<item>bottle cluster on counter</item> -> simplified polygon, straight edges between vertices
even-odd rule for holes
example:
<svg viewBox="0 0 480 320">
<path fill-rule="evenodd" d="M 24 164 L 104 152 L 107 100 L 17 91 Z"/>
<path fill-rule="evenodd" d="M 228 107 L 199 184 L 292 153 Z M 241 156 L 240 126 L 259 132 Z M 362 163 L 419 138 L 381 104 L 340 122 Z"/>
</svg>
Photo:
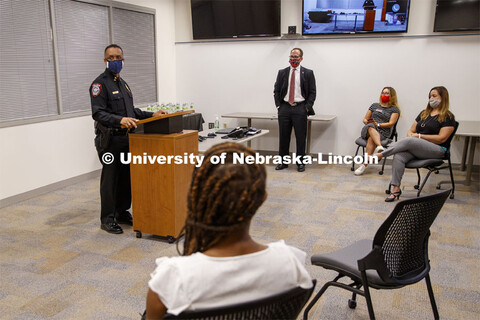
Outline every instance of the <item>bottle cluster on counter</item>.
<svg viewBox="0 0 480 320">
<path fill-rule="evenodd" d="M 193 103 L 181 103 L 183 104 L 177 103 L 158 103 L 159 102 L 147 106 L 147 110 L 150 111 L 154 112 L 160 110 L 167 111 L 165 112 L 172 113 L 186 111 L 191 110 L 195 110 L 194 105 Z"/>
</svg>

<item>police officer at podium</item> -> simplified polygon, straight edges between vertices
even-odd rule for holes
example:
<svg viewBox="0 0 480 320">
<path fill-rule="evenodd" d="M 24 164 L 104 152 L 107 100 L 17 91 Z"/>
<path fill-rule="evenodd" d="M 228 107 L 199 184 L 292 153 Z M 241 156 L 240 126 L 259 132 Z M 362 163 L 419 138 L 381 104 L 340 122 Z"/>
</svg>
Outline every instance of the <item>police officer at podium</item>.
<svg viewBox="0 0 480 320">
<path fill-rule="evenodd" d="M 137 126 L 138 120 L 161 115 L 165 111 L 146 112 L 134 107 L 133 102 L 133 97 L 130 87 L 120 75 L 124 62 L 123 51 L 121 47 L 115 44 L 105 47 L 104 54 L 105 71 L 96 78 L 91 85 L 89 92 L 91 100 L 92 116 L 95 121 L 95 144 L 102 166 L 100 185 L 101 209 L 101 229 L 109 233 L 117 234 L 124 233 L 119 224 L 132 225 L 132 217 L 129 211 L 131 202 L 130 168 L 128 164 L 122 164 L 120 160 L 120 153 L 129 153 L 129 143 L 128 132 L 132 132 Z"/>
</svg>

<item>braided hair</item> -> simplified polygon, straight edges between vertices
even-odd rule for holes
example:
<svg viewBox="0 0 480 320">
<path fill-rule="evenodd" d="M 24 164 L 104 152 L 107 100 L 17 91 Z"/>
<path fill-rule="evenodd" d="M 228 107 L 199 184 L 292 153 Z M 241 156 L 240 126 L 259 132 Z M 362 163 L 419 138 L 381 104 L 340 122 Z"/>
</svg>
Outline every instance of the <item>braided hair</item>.
<svg viewBox="0 0 480 320">
<path fill-rule="evenodd" d="M 203 252 L 213 247 L 231 232 L 243 229 L 248 226 L 252 218 L 265 199 L 266 189 L 266 172 L 264 164 L 247 164 L 233 163 L 234 154 L 243 154 L 247 156 L 255 156 L 254 150 L 237 143 L 222 143 L 212 147 L 205 153 L 202 165 L 194 170 L 187 201 L 188 208 L 186 221 L 180 235 L 185 235 L 183 255 L 189 255 L 196 252 Z M 213 164 L 212 160 L 218 159 L 223 153 L 226 157 L 222 164 Z"/>
</svg>

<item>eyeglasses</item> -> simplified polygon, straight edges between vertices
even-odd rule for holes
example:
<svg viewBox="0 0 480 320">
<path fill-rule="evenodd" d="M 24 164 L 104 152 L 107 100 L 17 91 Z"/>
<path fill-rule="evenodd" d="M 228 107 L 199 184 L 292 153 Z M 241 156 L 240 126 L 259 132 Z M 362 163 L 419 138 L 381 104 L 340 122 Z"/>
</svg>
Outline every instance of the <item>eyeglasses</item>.
<svg viewBox="0 0 480 320">
<path fill-rule="evenodd" d="M 388 92 L 382 92 L 383 95 L 390 95 L 390 93 Z"/>
<path fill-rule="evenodd" d="M 294 59 L 298 59 L 302 57 L 300 56 L 289 56 L 289 58 Z"/>
<path fill-rule="evenodd" d="M 110 57 L 106 58 L 107 61 L 112 62 L 118 60 L 123 60 L 123 58 L 121 57 Z"/>
</svg>

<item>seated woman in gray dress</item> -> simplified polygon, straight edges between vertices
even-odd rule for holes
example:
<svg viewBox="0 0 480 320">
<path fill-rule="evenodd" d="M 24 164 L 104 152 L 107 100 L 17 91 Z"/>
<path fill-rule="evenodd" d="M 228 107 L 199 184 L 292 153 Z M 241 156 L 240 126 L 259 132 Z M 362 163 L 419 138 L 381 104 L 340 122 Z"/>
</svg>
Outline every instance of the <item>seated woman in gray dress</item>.
<svg viewBox="0 0 480 320">
<path fill-rule="evenodd" d="M 394 155 L 392 166 L 392 175 L 391 184 L 392 188 L 390 196 L 385 199 L 386 202 L 391 202 L 399 198 L 401 194 L 400 185 L 405 169 L 405 164 L 414 158 L 423 159 L 442 159 L 447 149 L 446 141 L 454 131 L 455 121 L 454 116 L 449 110 L 449 95 L 447 89 L 442 86 L 431 88 L 429 95 L 429 101 L 426 108 L 417 117 L 408 132 L 406 138 L 390 145 L 384 152 L 374 154 L 380 160 L 386 156 Z"/>
<path fill-rule="evenodd" d="M 384 150 L 380 141 L 390 138 L 394 126 L 398 120 L 400 114 L 400 110 L 398 106 L 397 95 L 395 89 L 391 87 L 384 87 L 381 92 L 378 103 L 373 103 L 368 110 L 363 120 L 364 126 L 361 132 L 361 137 L 367 140 L 365 151 L 368 155 L 379 152 Z M 357 175 L 362 175 L 367 167 L 367 157 L 365 157 L 365 163 L 358 167 L 354 173 Z"/>
<path fill-rule="evenodd" d="M 185 236 L 182 256 L 174 257 L 161 257 L 156 260 L 157 267 L 151 276 L 147 298 L 146 319 L 161 319 L 166 312 L 177 315 L 186 310 L 206 309 L 255 300 L 273 295 L 297 287 L 312 288 L 311 278 L 305 268 L 306 253 L 296 248 L 287 245 L 281 240 L 264 245 L 255 241 L 250 235 L 249 231 L 251 220 L 266 198 L 266 172 L 265 165 L 256 163 L 250 164 L 235 163 L 232 157 L 236 154 L 254 157 L 255 153 L 252 149 L 237 143 L 223 143 L 214 146 L 206 152 L 202 165 L 194 170 L 187 201 L 187 215 L 183 231 Z M 225 161 L 217 161 L 223 155 Z"/>
</svg>

